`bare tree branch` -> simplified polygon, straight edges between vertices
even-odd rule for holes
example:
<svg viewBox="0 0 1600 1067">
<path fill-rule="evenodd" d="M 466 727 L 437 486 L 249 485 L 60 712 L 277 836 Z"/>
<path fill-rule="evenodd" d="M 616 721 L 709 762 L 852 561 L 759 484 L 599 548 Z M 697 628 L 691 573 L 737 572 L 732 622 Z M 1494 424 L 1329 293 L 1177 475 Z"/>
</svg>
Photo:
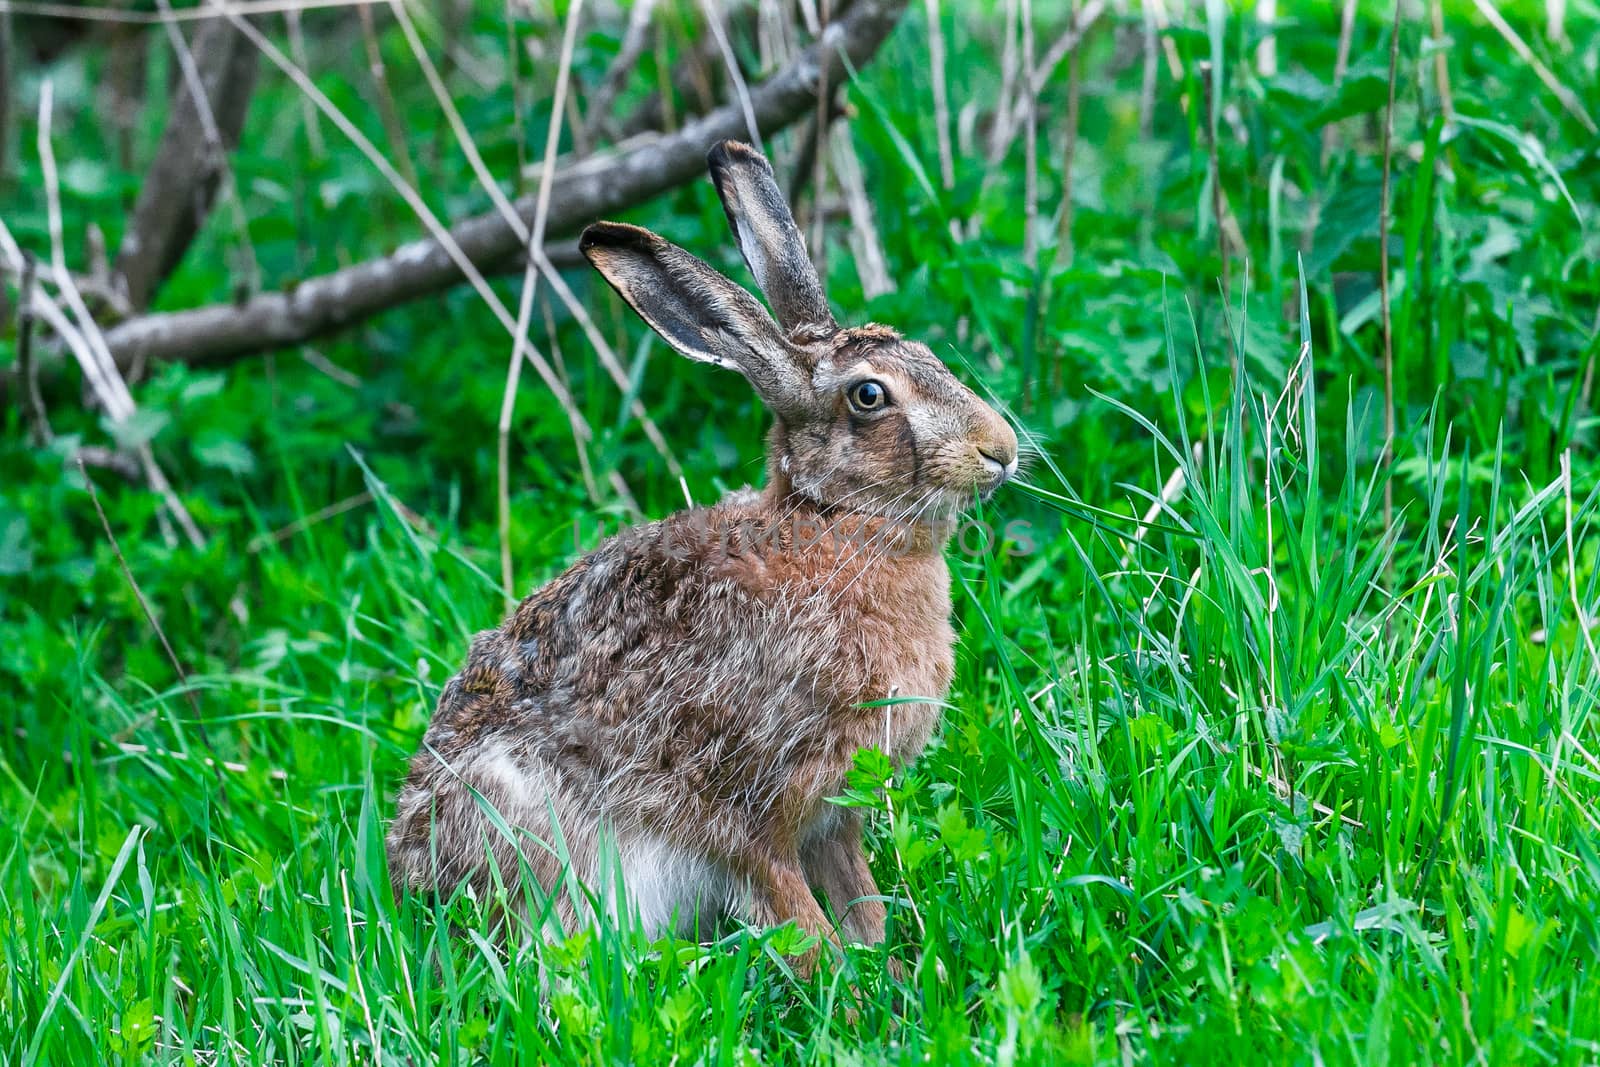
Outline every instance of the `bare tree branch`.
<svg viewBox="0 0 1600 1067">
<path fill-rule="evenodd" d="M 120 367 L 139 357 L 216 365 L 258 352 L 299 343 L 457 284 L 463 274 L 439 241 L 429 238 L 407 243 L 390 254 L 302 282 L 291 291 L 261 294 L 239 305 L 217 305 L 186 311 L 147 315 L 124 322 L 106 335 L 106 341 Z M 548 234 L 567 235 L 604 214 L 621 211 L 702 174 L 706 149 L 717 140 L 746 135 L 743 107 L 735 105 L 715 109 L 672 135 L 657 137 L 607 155 L 572 162 L 556 171 L 548 209 Z M 861 0 L 790 64 L 750 90 L 750 106 L 759 129 L 766 135 L 811 112 L 820 80 L 837 84 L 846 74 L 846 61 L 858 67 L 870 59 L 896 22 L 906 0 Z M 472 264 L 499 268 L 521 251 L 515 231 L 497 210 L 459 222 L 449 234 Z M 514 204 L 518 215 L 531 224 L 536 198 L 525 195 Z"/>
<path fill-rule="evenodd" d="M 191 49 L 203 99 L 196 99 L 193 76 L 181 78 L 162 140 L 142 186 L 132 222 L 118 252 L 116 268 L 125 285 L 129 302 L 136 308 L 146 307 L 161 284 L 177 266 L 212 207 L 226 166 L 226 153 L 237 145 L 258 68 L 258 52 L 243 35 L 222 18 L 202 23 Z"/>
</svg>

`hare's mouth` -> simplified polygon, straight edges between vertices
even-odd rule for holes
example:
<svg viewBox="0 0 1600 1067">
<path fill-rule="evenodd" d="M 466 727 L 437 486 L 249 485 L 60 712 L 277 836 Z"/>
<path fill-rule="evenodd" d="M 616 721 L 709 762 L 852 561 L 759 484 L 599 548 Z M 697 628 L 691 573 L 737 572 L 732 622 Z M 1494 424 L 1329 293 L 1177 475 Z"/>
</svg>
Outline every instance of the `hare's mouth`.
<svg viewBox="0 0 1600 1067">
<path fill-rule="evenodd" d="M 1008 459 L 1000 459 L 980 450 L 979 456 L 982 469 L 982 479 L 979 489 L 980 498 L 986 501 L 1004 484 L 1014 476 L 1018 468 L 1018 459 L 1014 454 Z"/>
</svg>

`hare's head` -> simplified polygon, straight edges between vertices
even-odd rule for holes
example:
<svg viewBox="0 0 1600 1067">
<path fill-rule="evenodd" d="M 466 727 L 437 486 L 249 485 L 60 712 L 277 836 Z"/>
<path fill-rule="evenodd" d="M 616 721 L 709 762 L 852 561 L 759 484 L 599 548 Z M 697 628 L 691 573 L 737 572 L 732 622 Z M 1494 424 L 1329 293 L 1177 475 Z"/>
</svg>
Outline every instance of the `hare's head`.
<svg viewBox="0 0 1600 1067">
<path fill-rule="evenodd" d="M 927 347 L 883 326 L 841 327 L 835 322 L 797 228 L 766 159 L 744 143 L 726 141 L 713 148 L 708 157 L 711 174 L 745 260 L 776 315 L 776 321 L 751 294 L 692 255 L 645 229 L 618 223 L 598 223 L 585 230 L 579 247 L 606 279 L 659 335 L 685 357 L 737 370 L 745 376 L 776 417 L 769 460 L 774 482 L 821 505 L 905 519 L 948 517 L 999 486 L 1016 471 L 1018 439 L 1006 421 L 960 382 Z"/>
</svg>

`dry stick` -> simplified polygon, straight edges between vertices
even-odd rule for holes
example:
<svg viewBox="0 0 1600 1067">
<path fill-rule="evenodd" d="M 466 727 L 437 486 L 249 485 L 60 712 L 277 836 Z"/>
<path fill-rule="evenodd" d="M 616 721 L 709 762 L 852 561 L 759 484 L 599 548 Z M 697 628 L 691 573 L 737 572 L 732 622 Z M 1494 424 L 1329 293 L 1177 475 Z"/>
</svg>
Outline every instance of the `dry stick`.
<svg viewBox="0 0 1600 1067">
<path fill-rule="evenodd" d="M 946 48 L 940 11 L 940 0 L 925 0 L 925 11 L 928 24 L 928 41 L 938 156 L 942 189 L 948 193 L 954 186 L 954 166 L 949 124 L 949 104 L 946 80 Z"/>
<path fill-rule="evenodd" d="M 1025 264 L 1032 272 L 1038 265 L 1038 238 L 1037 231 L 1038 199 L 1037 154 L 1037 94 L 1039 87 L 1035 81 L 1035 46 L 1031 0 L 1021 0 L 1021 20 L 1023 76 L 1022 95 L 1024 139 L 1024 213 L 1023 256 Z"/>
<path fill-rule="evenodd" d="M 1073 171 L 1078 140 L 1081 102 L 1081 59 L 1079 47 L 1074 47 L 1068 57 L 1068 87 L 1065 141 L 1062 164 L 1062 198 L 1059 229 L 1060 234 L 1058 260 L 1070 264 L 1074 256 L 1073 233 L 1074 206 L 1073 201 Z M 1075 23 L 1079 15 L 1079 0 L 1072 0 L 1072 15 Z"/>
<path fill-rule="evenodd" d="M 715 106 L 716 100 L 712 63 L 713 58 L 721 61 L 722 57 L 715 35 L 711 33 L 709 41 L 703 42 L 700 48 L 686 51 L 684 60 L 678 64 L 687 78 L 687 84 L 698 96 L 702 107 L 708 109 Z M 686 38 L 690 35 L 686 18 L 679 25 Z"/>
<path fill-rule="evenodd" d="M 225 161 L 223 127 L 233 134 L 241 124 L 254 82 L 255 55 L 225 23 L 203 23 L 195 37 L 202 56 L 199 65 L 175 24 L 166 25 L 177 63 L 180 80 L 174 92 L 158 150 L 149 165 L 117 256 L 116 270 L 131 305 L 142 310 L 150 304 L 163 281 L 176 267 L 210 211 L 225 172 L 218 166 Z M 222 126 L 217 122 L 213 101 L 224 115 Z"/>
<path fill-rule="evenodd" d="M 373 501 L 371 490 L 364 490 L 302 517 L 276 530 L 255 536 L 246 546 L 247 553 L 256 554 L 270 546 L 282 543 L 294 535 L 322 522 Z"/>
<path fill-rule="evenodd" d="M 1401 0 L 1395 0 L 1389 53 L 1388 94 L 1383 134 L 1383 167 L 1380 200 L 1380 294 L 1383 353 L 1385 441 L 1382 456 L 1386 475 L 1391 474 L 1396 432 L 1396 417 L 1394 400 L 1393 327 L 1392 323 L 1388 247 L 1390 224 L 1394 114 L 1401 10 Z M 1386 530 L 1393 524 L 1393 492 L 1392 477 L 1386 477 L 1384 485 L 1384 522 Z"/>
<path fill-rule="evenodd" d="M 537 254 L 543 242 L 562 121 L 582 0 L 574 0 L 565 26 L 533 228 L 527 240 L 528 260 L 523 280 L 517 320 L 498 425 L 497 450 L 497 501 L 502 583 L 509 603 L 516 599 L 510 543 L 509 462 L 509 440 L 523 352 L 528 343 L 526 339 L 538 277 Z M 580 459 L 585 456 L 580 446 Z M 584 466 L 587 481 L 587 461 Z"/>
<path fill-rule="evenodd" d="M 520 244 L 526 247 L 530 232 L 483 159 L 469 130 L 455 105 L 443 78 L 428 53 L 403 3 L 399 0 L 390 0 L 389 5 L 415 58 L 425 77 L 457 142 L 485 193 L 516 235 Z M 558 121 L 554 126 L 558 139 L 560 126 Z"/>
<path fill-rule="evenodd" d="M 85 379 L 90 380 L 98 364 L 84 335 L 41 286 L 34 287 L 33 311 L 73 354 L 80 367 L 86 368 Z M 130 480 L 139 480 L 142 475 L 142 467 L 137 459 L 96 446 L 81 446 L 76 455 L 89 464 L 110 469 Z M 0 222 L 0 248 L 12 259 L 21 255 L 9 233 Z M 169 531 L 165 510 L 157 513 L 164 531 Z"/>
<path fill-rule="evenodd" d="M 314 104 L 302 93 L 299 98 L 302 114 L 302 121 L 307 137 L 307 144 L 313 159 L 320 160 L 326 157 L 326 145 L 320 126 L 320 120 Z M 284 13 L 291 57 L 302 68 L 309 68 L 309 63 L 302 28 L 300 9 L 292 9 Z"/>
<path fill-rule="evenodd" d="M 302 361 L 332 380 L 351 389 L 359 389 L 363 384 L 360 377 L 334 363 L 319 352 L 308 346 L 302 346 L 300 350 Z"/>
<path fill-rule="evenodd" d="M 84 255 L 89 279 L 93 284 L 105 288 L 111 288 L 111 273 L 104 232 L 96 222 L 90 221 L 85 228 Z"/>
<path fill-rule="evenodd" d="M 785 58 L 792 53 L 792 49 L 788 47 L 776 6 L 771 4 L 758 4 L 758 8 L 755 29 L 755 44 L 757 52 L 757 69 L 768 69 L 778 61 L 776 57 L 780 55 Z"/>
<path fill-rule="evenodd" d="M 1257 21 L 1264 27 L 1262 39 L 1258 43 L 1256 55 L 1258 73 L 1263 77 L 1272 77 L 1278 73 L 1277 37 L 1273 26 L 1277 18 L 1277 0 L 1257 0 L 1256 11 Z"/>
<path fill-rule="evenodd" d="M 32 304 L 35 287 L 36 262 L 31 253 L 25 253 L 22 274 L 18 292 L 17 360 L 26 395 L 32 436 L 37 445 L 43 446 L 49 443 L 53 438 L 32 358 L 32 340 L 35 316 Z"/>
<path fill-rule="evenodd" d="M 1562 45 L 1566 44 L 1566 36 L 1564 27 L 1566 10 L 1566 0 L 1546 0 L 1547 26 L 1547 38 L 1552 44 Z"/>
<path fill-rule="evenodd" d="M 1081 40 L 1068 56 L 1068 84 L 1066 136 L 1062 162 L 1062 182 L 1061 205 L 1058 224 L 1058 249 L 1055 262 L 1065 265 L 1071 264 L 1075 254 L 1073 239 L 1074 208 L 1073 195 L 1074 184 L 1073 173 L 1079 132 L 1081 101 Z M 1063 361 L 1057 358 L 1052 364 L 1050 377 L 1054 388 L 1062 388 Z M 1079 0 L 1072 0 L 1071 8 L 1074 21 L 1079 17 Z M 1047 294 L 1043 303 L 1048 308 L 1050 281 L 1044 283 Z"/>
<path fill-rule="evenodd" d="M 526 137 L 521 133 L 526 129 L 525 118 L 530 112 L 530 102 L 522 72 L 522 61 L 519 51 L 515 15 L 513 7 L 517 0 L 504 0 L 503 17 L 506 39 L 507 70 L 510 78 L 512 94 L 513 128 L 519 132 L 514 138 L 517 166 L 516 174 L 520 176 L 525 172 L 527 164 L 526 153 Z"/>
<path fill-rule="evenodd" d="M 370 6 L 364 3 L 358 9 L 370 74 L 376 94 L 381 122 L 400 171 L 407 183 L 414 187 L 419 185 L 417 172 L 411 159 L 403 125 L 388 82 Z"/>
<path fill-rule="evenodd" d="M 587 125 L 591 134 L 603 133 L 614 138 L 616 132 L 612 121 L 611 110 L 616 98 L 637 68 L 638 60 L 650 42 L 650 32 L 653 26 L 652 16 L 658 0 L 635 0 L 618 52 L 598 85 L 589 95 L 587 103 Z"/>
<path fill-rule="evenodd" d="M 1157 25 L 1153 8 L 1149 3 L 1142 8 L 1141 16 L 1143 27 L 1143 63 L 1139 110 L 1139 133 L 1142 140 L 1150 139 L 1153 129 L 1153 116 L 1159 67 L 1157 43 Z"/>
<path fill-rule="evenodd" d="M 32 312 L 58 336 L 82 369 L 85 381 L 104 408 L 108 402 L 102 397 L 101 372 L 99 365 L 82 334 L 36 279 Z M 7 270 L 20 276 L 32 254 L 21 249 L 1 218 L 0 221 L 0 252 L 4 257 L 4 265 Z M 47 263 L 44 268 L 48 276 L 53 278 L 54 272 Z"/>
<path fill-rule="evenodd" d="M 1566 110 L 1582 124 L 1586 131 L 1592 135 L 1600 132 L 1576 95 L 1558 80 L 1550 70 L 1537 57 L 1489 0 L 1473 0 L 1474 4 L 1487 21 L 1497 30 L 1523 61 L 1533 69 L 1536 75 L 1558 99 Z"/>
<path fill-rule="evenodd" d="M 1353 38 L 1357 0 L 1345 0 L 1341 13 L 1340 34 L 1336 52 L 1331 93 L 1336 97 L 1347 73 Z M 1337 124 L 1329 123 L 1323 129 L 1320 159 L 1321 167 L 1325 169 L 1332 152 L 1337 131 Z"/>
<path fill-rule="evenodd" d="M 204 748 L 211 754 L 213 766 L 221 763 L 207 733 L 198 700 L 188 676 L 158 620 L 149 601 L 132 573 L 99 499 L 95 484 L 81 458 L 76 462 L 103 530 L 127 582 L 134 593 L 146 618 L 164 650 L 192 710 L 194 728 Z M 226 797 L 224 793 L 220 798 L 226 804 Z M 223 781 L 218 768 L 218 781 Z"/>
<path fill-rule="evenodd" d="M 117 369 L 102 335 L 78 292 L 65 262 L 58 175 L 51 137 L 51 123 L 53 107 L 53 82 L 47 78 L 41 85 L 37 139 L 42 178 L 45 186 L 48 225 L 52 243 L 52 259 L 61 294 L 78 323 L 78 331 L 82 339 L 83 368 L 97 397 L 114 423 L 124 422 L 134 414 L 136 406 L 126 384 Z M 202 547 L 205 540 L 187 509 L 173 490 L 164 473 L 157 464 L 149 444 L 145 442 L 136 450 L 148 484 L 157 492 L 193 547 Z"/>
<path fill-rule="evenodd" d="M 820 80 L 813 122 L 812 197 L 811 237 L 809 252 L 819 276 L 825 281 L 827 277 L 824 200 L 827 175 L 827 147 L 829 139 L 832 99 L 833 94 L 824 71 Z M 825 30 L 831 18 L 831 0 L 821 0 L 819 16 L 821 29 Z"/>
<path fill-rule="evenodd" d="M 1441 0 L 1430 0 L 1430 13 L 1435 52 L 1434 58 L 1435 78 L 1443 116 L 1447 124 L 1454 122 L 1455 114 L 1451 85 L 1449 76 L 1448 57 L 1444 46 L 1445 36 L 1445 27 Z"/>
<path fill-rule="evenodd" d="M 820 36 L 823 24 L 817 5 L 817 0 L 799 0 L 797 6 L 808 33 L 814 36 Z"/>
<path fill-rule="evenodd" d="M 114 317 L 124 318 L 135 313 L 122 294 L 109 289 L 104 278 L 95 277 L 83 272 L 72 272 L 73 282 L 79 292 L 92 299 Z M 0 257 L 0 274 L 20 278 L 22 263 L 22 251 L 18 248 L 14 257 L 8 252 L 6 256 Z M 49 262 L 36 263 L 37 278 L 40 283 L 60 287 L 53 264 Z M 86 231 L 86 254 L 94 254 L 93 237 Z M 4 389 L 9 380 L 4 374 L 0 374 L 0 392 Z M 89 230 L 99 229 L 94 223 L 89 223 Z M 0 298 L 0 307 L 5 306 Z"/>
<path fill-rule="evenodd" d="M 666 24 L 658 24 L 655 36 L 655 49 L 658 78 L 657 89 L 633 110 L 615 122 L 617 138 L 623 141 L 642 133 L 676 132 L 677 124 L 674 96 L 697 97 L 709 108 L 711 90 L 707 70 L 717 50 L 715 41 L 708 34 L 703 40 L 683 42 L 684 53 L 674 59 L 670 54 L 670 43 Z M 738 123 L 743 126 L 743 111 L 734 105 Z M 739 18 L 747 9 L 740 7 L 733 13 Z M 740 134 L 736 128 L 728 136 Z"/>
<path fill-rule="evenodd" d="M 739 64 L 726 31 L 721 8 L 717 0 L 701 0 L 706 19 L 724 63 L 744 118 L 751 144 L 764 153 L 765 151 L 748 86 L 739 68 Z"/>
<path fill-rule="evenodd" d="M 834 89 L 825 112 L 813 115 L 806 121 L 791 163 L 789 182 L 786 189 L 791 204 L 799 203 L 806 189 L 825 179 L 826 171 L 819 170 L 817 158 L 821 133 L 837 119 L 844 116 L 837 89 Z M 825 122 L 819 126 L 819 114 L 825 116 Z"/>
<path fill-rule="evenodd" d="M 1170 37 L 1162 36 L 1160 39 L 1170 75 L 1176 81 L 1181 81 L 1183 74 L 1183 68 L 1176 44 Z M 1149 0 L 1147 7 L 1153 17 L 1157 31 L 1163 33 L 1168 28 L 1170 20 L 1166 10 L 1164 0 Z M 1182 99 L 1182 109 L 1186 115 L 1189 106 L 1185 95 Z"/>
<path fill-rule="evenodd" d="M 568 95 L 566 106 L 566 122 L 572 138 L 572 152 L 580 159 L 591 154 L 594 149 L 588 131 L 588 126 L 584 113 L 580 111 L 578 103 L 579 94 L 573 93 Z M 532 43 L 529 42 L 530 58 L 534 57 Z"/>
<path fill-rule="evenodd" d="M 519 254 L 522 246 L 497 211 L 469 218 L 445 230 L 374 147 L 301 71 L 259 33 L 251 39 L 306 92 L 314 95 L 320 108 L 406 198 L 428 230 L 428 236 L 402 245 L 390 254 L 300 282 L 293 292 L 262 293 L 241 305 L 221 304 L 178 312 L 142 315 L 113 329 L 106 340 L 125 364 L 141 352 L 151 357 L 214 365 L 266 350 L 285 347 L 349 325 L 394 306 L 457 285 L 464 276 L 510 331 L 515 322 L 483 280 L 478 265 L 493 267 Z M 739 134 L 744 122 L 738 108 L 721 107 L 697 119 L 673 134 L 656 137 L 601 158 L 576 162 L 559 170 L 549 211 L 549 229 L 567 235 L 591 219 L 626 208 L 704 174 L 705 144 Z M 809 113 L 815 106 L 818 82 L 825 72 L 831 82 L 842 76 L 847 62 L 859 67 L 867 63 L 895 25 L 903 5 L 899 0 L 857 0 L 816 42 L 750 92 L 759 124 L 767 134 Z M 532 206 L 525 196 L 515 206 L 526 219 Z"/>
<path fill-rule="evenodd" d="M 833 170 L 844 193 L 852 225 L 851 236 L 852 252 L 864 295 L 869 300 L 893 291 L 895 287 L 887 266 L 886 259 L 876 226 L 871 199 L 867 193 L 858 156 L 855 149 L 849 125 L 845 123 L 830 142 Z"/>
<path fill-rule="evenodd" d="M 502 216 L 528 249 L 524 262 L 524 280 L 527 285 L 526 273 L 537 265 L 556 286 L 568 308 L 587 321 L 587 315 L 558 274 L 542 243 L 532 244 L 530 231 L 500 188 L 481 156 L 444 83 L 423 46 L 403 5 L 391 0 L 391 5 L 412 50 L 422 68 L 456 138 L 480 183 Z M 631 408 L 641 422 L 647 437 L 675 474 L 681 476 L 682 468 L 668 446 L 664 436 L 645 410 L 642 403 L 636 397 Z M 613 352 L 595 330 L 589 335 L 596 344 L 602 363 L 624 394 L 630 391 L 631 383 Z M 586 451 L 580 444 L 579 458 L 586 485 L 596 497 Z M 631 502 L 633 497 L 618 480 L 619 495 Z M 577 263 L 586 263 L 579 254 Z"/>
<path fill-rule="evenodd" d="M 994 114 L 994 123 L 990 132 L 990 140 L 986 157 L 992 167 L 1009 149 L 1009 117 L 1011 113 L 1013 96 L 1020 66 L 1017 39 L 1017 25 L 1020 0 L 1006 0 L 1002 33 L 1001 78 Z"/>
<path fill-rule="evenodd" d="M 992 166 L 1007 154 L 1019 128 L 1024 122 L 1028 108 L 1036 108 L 1035 100 L 1062 61 L 1078 47 L 1083 37 L 1094 25 L 1106 10 L 1105 0 L 1089 0 L 1080 10 L 1067 29 L 1049 48 L 1042 59 L 1035 63 L 1033 73 L 1023 88 L 1032 92 L 1023 92 L 1014 103 L 1000 108 L 996 117 L 995 135 L 991 140 L 988 163 Z"/>
</svg>

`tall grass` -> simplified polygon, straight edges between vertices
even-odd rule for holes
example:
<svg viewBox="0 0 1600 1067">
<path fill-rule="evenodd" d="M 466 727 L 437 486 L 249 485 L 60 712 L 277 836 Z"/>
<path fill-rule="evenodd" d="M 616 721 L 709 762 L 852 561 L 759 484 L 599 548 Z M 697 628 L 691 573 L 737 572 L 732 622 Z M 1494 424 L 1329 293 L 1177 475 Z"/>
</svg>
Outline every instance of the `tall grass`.
<svg viewBox="0 0 1600 1067">
<path fill-rule="evenodd" d="M 553 945 L 530 939 L 505 952 L 486 936 L 479 902 L 395 907 L 380 849 L 388 788 L 470 621 L 492 617 L 498 589 L 450 543 L 418 533 L 372 477 L 381 508 L 355 553 L 297 551 L 329 598 L 308 606 L 300 633 L 263 635 L 248 653 L 254 667 L 194 679 L 209 732 L 234 738 L 244 770 L 212 774 L 178 692 L 131 692 L 101 674 L 106 651 L 89 632 L 80 645 L 81 691 L 59 694 L 61 763 L 26 781 L 9 762 L 0 892 L 12 921 L 5 937 L 6 1058 L 23 1063 L 126 1059 L 357 1062 L 549 1062 L 813 1060 L 852 1062 L 863 1039 L 894 1061 L 1117 1059 L 1126 1048 L 1176 1062 L 1244 1055 L 1338 1061 L 1586 1060 L 1598 1049 L 1597 982 L 1595 667 L 1568 591 L 1567 544 L 1592 552 L 1593 495 L 1565 511 L 1564 481 L 1505 495 L 1497 462 L 1483 504 L 1464 465 L 1443 459 L 1421 477 L 1418 510 L 1383 528 L 1381 478 L 1353 447 L 1356 411 L 1335 428 L 1317 425 L 1315 354 L 1306 322 L 1290 379 L 1217 400 L 1198 438 L 1164 433 L 1165 415 L 1107 401 L 1149 444 L 1148 482 L 1125 488 L 1157 517 L 1118 525 L 1067 504 L 1062 529 L 1033 556 L 956 557 L 963 656 L 944 731 L 924 761 L 903 775 L 864 755 L 849 798 L 870 807 L 875 864 L 894 906 L 891 953 L 909 964 L 904 984 L 886 974 L 882 953 L 860 948 L 809 985 L 793 982 L 780 954 L 794 932 L 743 931 L 711 944 L 649 942 L 623 922 Z M 1067 498 L 1049 455 L 1022 492 L 1049 504 Z M 1171 404 L 1195 369 L 1173 348 Z M 1431 419 L 1415 432 L 1443 456 L 1447 429 Z M 1183 493 L 1154 495 L 1176 468 Z"/>
</svg>

